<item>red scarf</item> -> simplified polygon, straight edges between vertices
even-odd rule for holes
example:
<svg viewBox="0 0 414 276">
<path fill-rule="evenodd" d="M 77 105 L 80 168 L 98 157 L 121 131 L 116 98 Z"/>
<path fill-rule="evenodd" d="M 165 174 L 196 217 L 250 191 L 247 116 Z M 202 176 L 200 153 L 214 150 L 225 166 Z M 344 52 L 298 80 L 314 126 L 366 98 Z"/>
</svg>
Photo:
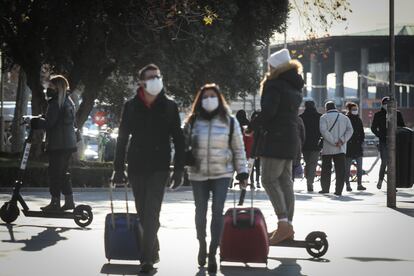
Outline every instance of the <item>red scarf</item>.
<svg viewBox="0 0 414 276">
<path fill-rule="evenodd" d="M 150 103 L 145 99 L 144 90 L 142 87 L 139 87 L 137 91 L 137 95 L 138 97 L 144 104 L 148 109 L 151 109 L 153 103 Z"/>
</svg>

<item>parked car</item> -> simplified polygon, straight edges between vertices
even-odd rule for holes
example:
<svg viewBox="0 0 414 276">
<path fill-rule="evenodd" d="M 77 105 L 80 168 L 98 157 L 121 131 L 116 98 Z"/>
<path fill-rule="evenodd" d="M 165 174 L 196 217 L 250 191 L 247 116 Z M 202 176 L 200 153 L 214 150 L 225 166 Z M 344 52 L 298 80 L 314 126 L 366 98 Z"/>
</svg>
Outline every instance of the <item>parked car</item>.
<svg viewBox="0 0 414 276">
<path fill-rule="evenodd" d="M 378 154 L 378 150 L 379 138 L 372 132 L 370 128 L 364 128 L 365 138 L 363 146 L 364 154 L 364 156 L 375 156 Z"/>
</svg>

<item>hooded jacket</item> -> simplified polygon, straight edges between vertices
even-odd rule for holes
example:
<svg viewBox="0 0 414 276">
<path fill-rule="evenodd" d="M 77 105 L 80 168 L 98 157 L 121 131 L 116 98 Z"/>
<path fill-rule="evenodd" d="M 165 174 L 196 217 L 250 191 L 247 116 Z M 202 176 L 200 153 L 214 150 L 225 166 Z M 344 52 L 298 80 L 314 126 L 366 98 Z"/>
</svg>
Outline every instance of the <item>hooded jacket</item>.
<svg viewBox="0 0 414 276">
<path fill-rule="evenodd" d="M 302 100 L 302 95 L 301 90 L 304 84 L 304 80 L 298 72 L 301 70 L 301 65 L 297 60 L 292 60 L 280 67 L 272 73 L 267 75 L 263 83 L 261 101 L 261 112 L 252 124 L 253 129 L 261 132 L 262 137 L 258 139 L 263 141 L 257 147 L 257 156 L 266 157 L 292 160 L 296 158 L 299 147 L 299 139 L 297 122 L 298 110 Z"/>
</svg>

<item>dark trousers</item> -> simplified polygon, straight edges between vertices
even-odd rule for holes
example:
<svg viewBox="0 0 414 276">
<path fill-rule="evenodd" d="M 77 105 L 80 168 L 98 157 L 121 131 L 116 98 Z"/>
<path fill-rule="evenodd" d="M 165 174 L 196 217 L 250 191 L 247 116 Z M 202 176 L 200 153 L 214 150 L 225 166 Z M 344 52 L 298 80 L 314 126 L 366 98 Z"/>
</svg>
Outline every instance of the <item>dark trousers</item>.
<svg viewBox="0 0 414 276">
<path fill-rule="evenodd" d="M 259 185 L 261 171 L 260 170 L 260 158 L 256 158 L 253 165 L 251 174 L 250 175 L 250 183 L 253 184 L 254 184 L 254 179 L 256 180 L 256 184 Z"/>
<path fill-rule="evenodd" d="M 343 187 L 345 178 L 345 154 L 341 153 L 342 154 L 326 155 L 322 155 L 322 164 L 321 179 L 321 183 L 322 191 L 329 192 L 331 180 L 332 166 L 332 160 L 334 163 L 336 177 L 336 181 L 335 194 L 342 194 Z"/>
<path fill-rule="evenodd" d="M 48 151 L 49 165 L 48 170 L 49 186 L 49 190 L 52 197 L 60 197 L 60 194 L 67 195 L 71 195 L 72 191 L 71 182 L 67 173 L 69 162 L 72 152 L 70 151 Z"/>
<path fill-rule="evenodd" d="M 134 174 L 129 172 L 128 177 L 133 190 L 133 192 L 135 199 L 136 209 L 140 219 L 143 230 L 143 249 L 142 262 L 153 262 L 156 254 L 159 250 L 159 243 L 157 233 L 160 225 L 159 221 L 159 217 L 166 184 L 169 177 L 169 171 L 161 171 L 157 172 Z"/>
<path fill-rule="evenodd" d="M 388 153 L 387 144 L 385 143 L 380 143 L 379 146 L 379 150 L 380 154 L 381 162 L 379 173 L 379 181 L 383 181 L 387 165 L 388 159 Z"/>
<path fill-rule="evenodd" d="M 219 246 L 224 222 L 223 211 L 228 189 L 231 178 L 221 178 L 219 179 L 212 179 L 204 181 L 191 181 L 195 204 L 195 220 L 197 235 L 197 239 L 202 242 L 205 241 L 206 235 L 208 201 L 209 201 L 211 191 L 212 195 L 212 216 L 210 229 L 211 235 L 210 252 L 214 253 Z"/>
<path fill-rule="evenodd" d="M 320 151 L 313 151 L 303 150 L 303 155 L 305 163 L 305 169 L 304 167 L 305 176 L 307 180 L 307 184 L 308 188 L 314 187 L 313 186 L 314 180 L 316 173 L 316 169 L 318 161 L 320 155 Z"/>
</svg>

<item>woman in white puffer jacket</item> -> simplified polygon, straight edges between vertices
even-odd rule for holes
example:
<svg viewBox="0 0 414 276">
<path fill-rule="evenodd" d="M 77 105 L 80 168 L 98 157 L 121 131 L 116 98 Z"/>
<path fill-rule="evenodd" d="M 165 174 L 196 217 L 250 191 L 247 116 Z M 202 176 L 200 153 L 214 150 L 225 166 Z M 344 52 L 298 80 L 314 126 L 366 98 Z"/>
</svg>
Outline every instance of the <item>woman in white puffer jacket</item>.
<svg viewBox="0 0 414 276">
<path fill-rule="evenodd" d="M 229 185 L 235 171 L 237 171 L 237 178 L 245 188 L 247 184 L 248 171 L 243 140 L 238 121 L 230 114 L 228 106 L 217 85 L 213 84 L 206 84 L 199 91 L 193 104 L 192 111 L 184 126 L 187 148 L 192 150 L 193 162 L 189 168 L 189 178 L 192 184 L 196 210 L 195 220 L 198 240 L 200 244 L 198 262 L 200 266 L 205 266 L 207 257 L 206 234 L 206 218 L 209 196 L 212 191 L 212 205 L 211 238 L 208 257 L 208 271 L 214 273 L 218 270 L 215 257 L 220 241 L 223 225 L 223 209 Z"/>
</svg>

